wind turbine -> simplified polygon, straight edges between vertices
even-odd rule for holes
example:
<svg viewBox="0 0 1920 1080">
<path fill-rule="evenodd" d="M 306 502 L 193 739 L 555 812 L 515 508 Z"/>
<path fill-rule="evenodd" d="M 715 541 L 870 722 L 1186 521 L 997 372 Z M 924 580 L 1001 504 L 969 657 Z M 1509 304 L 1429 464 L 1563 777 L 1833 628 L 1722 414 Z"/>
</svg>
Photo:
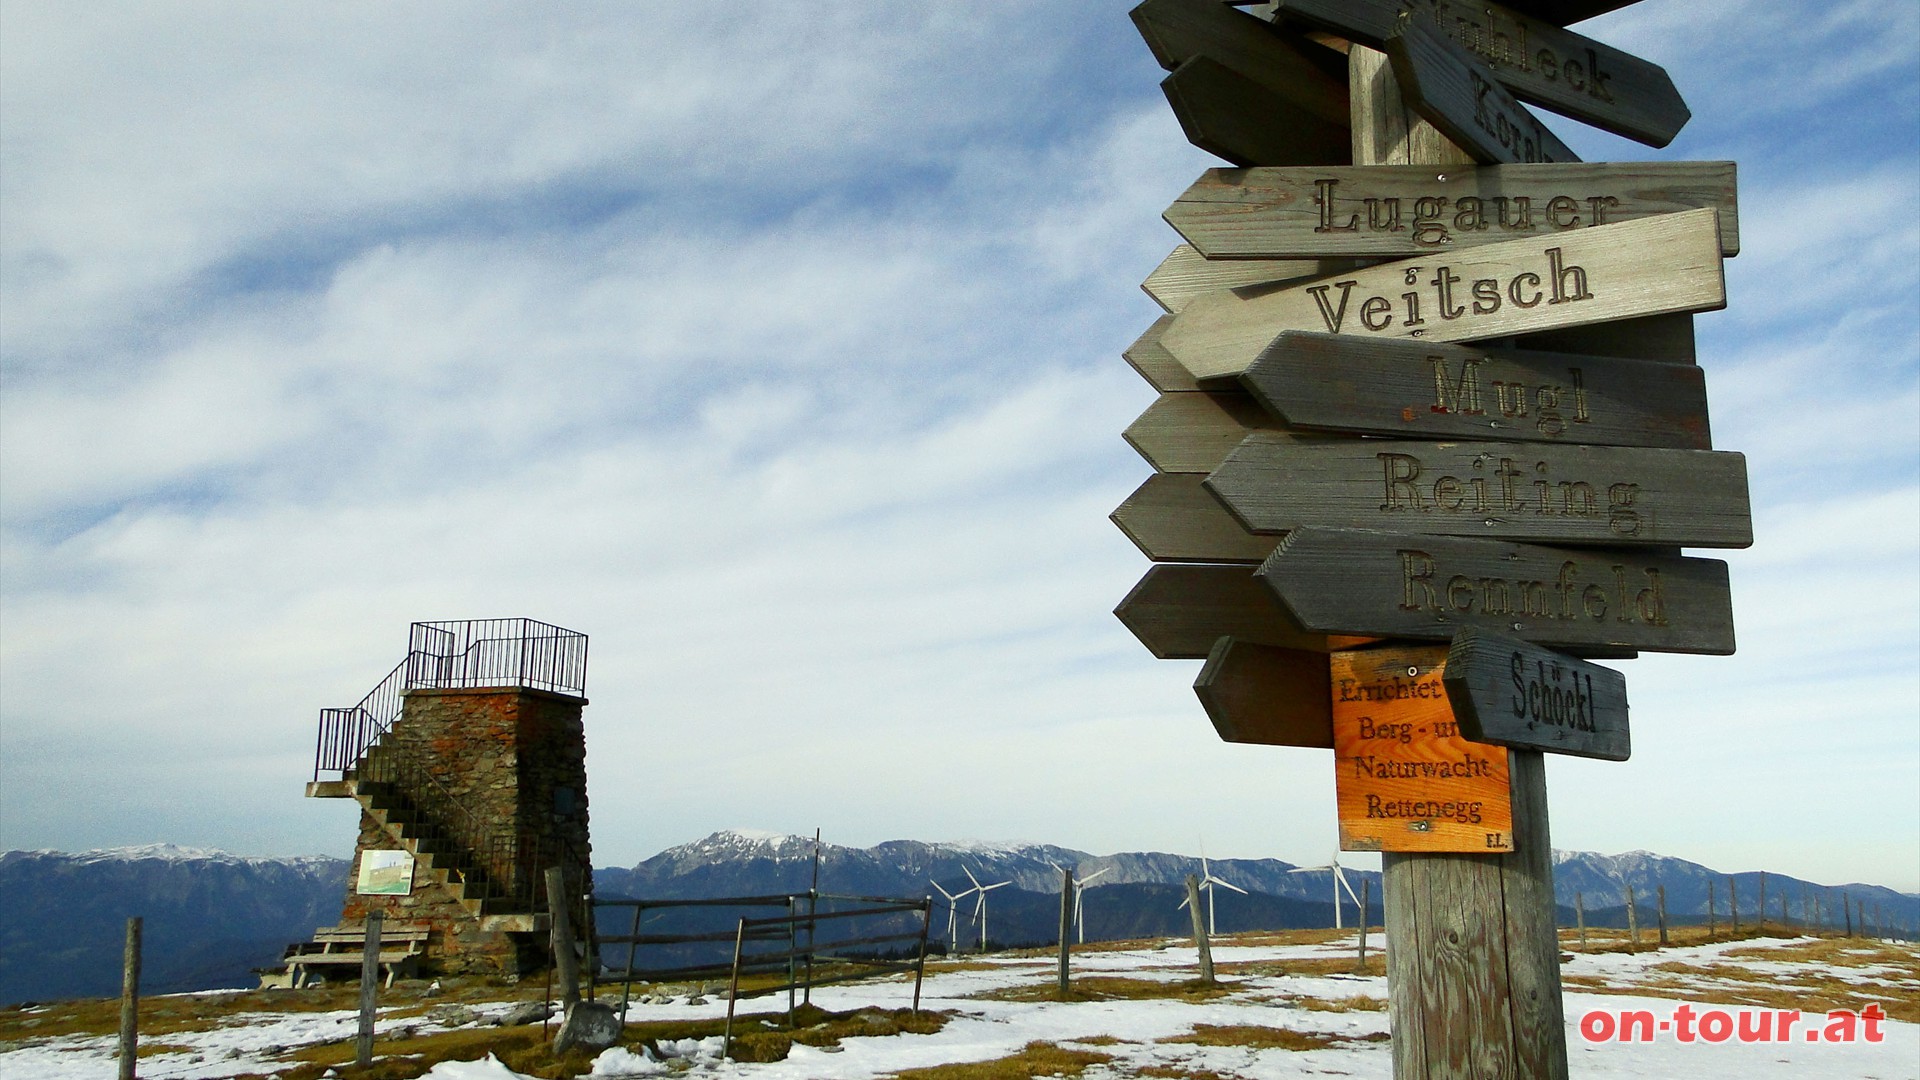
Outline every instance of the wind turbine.
<svg viewBox="0 0 1920 1080">
<path fill-rule="evenodd" d="M 1343 929 L 1340 901 L 1340 892 L 1343 887 L 1358 909 L 1362 908 L 1360 900 L 1345 877 L 1336 855 L 1331 863 L 1324 866 L 1295 868 L 1288 873 L 1318 872 L 1324 870 L 1331 870 L 1335 929 Z M 1365 912 L 1361 911 L 1362 920 L 1365 921 Z"/>
<path fill-rule="evenodd" d="M 948 927 L 949 931 L 949 955 L 957 955 L 957 901 L 974 892 L 974 889 L 963 890 L 957 894 L 949 893 L 937 882 L 930 879 L 930 883 L 948 901 L 949 909 Z"/>
<path fill-rule="evenodd" d="M 991 885 L 982 885 L 974 875 L 963 865 L 962 869 L 973 883 L 978 894 L 975 915 L 980 927 L 981 951 L 985 953 L 988 939 L 986 918 L 987 914 L 987 901 L 986 894 L 993 889 L 1009 885 L 1011 881 L 1005 881 Z"/>
<path fill-rule="evenodd" d="M 1214 885 L 1221 885 L 1244 895 L 1248 894 L 1245 889 L 1212 875 L 1206 857 L 1202 855 L 1203 870 L 1202 881 L 1199 888 L 1207 894 L 1208 918 L 1208 932 L 1210 936 L 1217 932 L 1214 914 Z M 1186 907 L 1187 901 L 1183 898 L 1176 910 Z"/>
<path fill-rule="evenodd" d="M 1080 944 L 1084 944 L 1084 925 L 1082 905 L 1085 889 L 1093 880 L 1110 871 L 1113 867 L 1109 865 L 1079 880 L 1076 886 L 1073 902 L 1072 915 Z"/>
</svg>

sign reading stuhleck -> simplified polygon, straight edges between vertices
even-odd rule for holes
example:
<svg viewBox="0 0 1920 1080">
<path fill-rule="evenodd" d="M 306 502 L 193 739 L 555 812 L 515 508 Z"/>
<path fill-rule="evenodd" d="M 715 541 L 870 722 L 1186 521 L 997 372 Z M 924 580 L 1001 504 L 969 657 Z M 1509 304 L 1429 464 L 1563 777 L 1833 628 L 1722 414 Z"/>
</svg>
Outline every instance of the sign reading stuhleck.
<svg viewBox="0 0 1920 1080">
<path fill-rule="evenodd" d="M 1222 291 L 1196 298 L 1175 315 L 1160 344 L 1197 379 L 1239 375 L 1284 329 L 1369 337 L 1448 341 L 1470 341 L 1649 315 L 1719 309 L 1726 299 L 1716 210 L 1701 209 L 1538 237 L 1509 240 L 1422 258 L 1399 260 L 1253 295 Z"/>
<path fill-rule="evenodd" d="M 1469 51 L 1447 39 L 1425 14 L 1403 11 L 1384 45 L 1407 104 L 1478 162 L 1572 162 L 1580 158 L 1502 86 L 1494 74 Z"/>
<path fill-rule="evenodd" d="M 1351 256 L 1396 257 L 1447 251 L 1491 242 L 1560 233 L 1701 208 L 1718 211 L 1723 257 L 1738 253 L 1738 221 L 1734 162 L 1696 162 L 1208 169 L 1162 215 L 1201 255 L 1218 260 Z M 1222 273 L 1237 263 L 1220 263 Z"/>
<path fill-rule="evenodd" d="M 1509 636 L 1469 629 L 1455 636 L 1449 651 L 1444 678 L 1446 692 L 1466 739 L 1508 747 L 1617 761 L 1629 758 L 1630 746 L 1625 675 L 1615 670 L 1546 649 Z"/>
</svg>

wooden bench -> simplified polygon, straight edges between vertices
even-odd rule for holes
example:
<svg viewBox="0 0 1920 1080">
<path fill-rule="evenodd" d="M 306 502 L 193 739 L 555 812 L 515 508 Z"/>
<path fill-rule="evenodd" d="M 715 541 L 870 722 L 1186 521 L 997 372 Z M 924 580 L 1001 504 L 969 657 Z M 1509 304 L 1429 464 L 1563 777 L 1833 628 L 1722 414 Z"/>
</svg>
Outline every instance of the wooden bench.
<svg viewBox="0 0 1920 1080">
<path fill-rule="evenodd" d="M 365 926 L 320 927 L 311 941 L 290 946 L 283 959 L 289 986 L 298 988 L 313 978 L 318 968 L 343 967 L 356 971 L 365 963 Z M 426 924 L 402 924 L 383 926 L 377 963 L 385 973 L 384 985 L 390 989 L 395 976 L 403 971 L 411 977 L 431 935 Z"/>
</svg>

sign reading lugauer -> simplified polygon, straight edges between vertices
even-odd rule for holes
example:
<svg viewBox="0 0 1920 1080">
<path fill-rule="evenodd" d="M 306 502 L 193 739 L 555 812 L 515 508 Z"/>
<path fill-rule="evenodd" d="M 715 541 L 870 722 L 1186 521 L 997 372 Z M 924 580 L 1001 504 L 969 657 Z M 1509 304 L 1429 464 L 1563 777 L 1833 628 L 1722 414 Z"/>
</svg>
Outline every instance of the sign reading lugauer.
<svg viewBox="0 0 1920 1080">
<path fill-rule="evenodd" d="M 1163 347 L 1196 378 L 1238 375 L 1284 330 L 1446 341 L 1469 341 L 1648 315 L 1718 309 L 1726 304 L 1716 210 L 1700 209 L 1568 232 L 1549 238 L 1527 238 L 1387 263 L 1250 296 L 1221 291 L 1196 298 L 1177 314 L 1160 339 Z"/>
<path fill-rule="evenodd" d="M 1214 259 L 1414 256 L 1529 236 L 1543 236 L 1706 207 L 1719 212 L 1721 255 L 1732 258 L 1738 251 L 1735 163 L 1721 162 L 1568 163 L 1495 165 L 1213 169 L 1204 172 L 1162 215 L 1201 254 Z"/>
<path fill-rule="evenodd" d="M 1607 647 L 1666 652 L 1732 654 L 1734 639 L 1727 566 L 1722 561 L 1624 550 L 1588 550 L 1381 531 L 1307 528 L 1291 531 L 1255 574 L 1276 594 L 1301 628 L 1310 632 L 1446 640 L 1463 627 L 1491 630 L 1541 644 L 1582 648 Z"/>
<path fill-rule="evenodd" d="M 1250 434 L 1205 481 L 1206 486 L 1253 532 L 1278 532 L 1307 527 L 1391 529 L 1398 532 L 1589 544 L 1724 547 L 1747 547 L 1752 541 L 1744 455 L 1728 452 L 1527 443 L 1461 442 L 1453 443 L 1340 439 L 1302 440 L 1276 431 Z"/>
</svg>

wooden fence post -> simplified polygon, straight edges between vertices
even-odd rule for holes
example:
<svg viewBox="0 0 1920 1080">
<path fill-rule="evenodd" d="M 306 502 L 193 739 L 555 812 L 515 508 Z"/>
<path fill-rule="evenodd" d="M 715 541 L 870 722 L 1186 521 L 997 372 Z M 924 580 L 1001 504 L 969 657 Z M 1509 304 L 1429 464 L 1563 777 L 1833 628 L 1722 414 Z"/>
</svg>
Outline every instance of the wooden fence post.
<svg viewBox="0 0 1920 1080">
<path fill-rule="evenodd" d="M 1736 880 L 1729 874 L 1729 897 L 1731 928 L 1730 932 L 1732 936 L 1737 937 L 1739 933 L 1739 925 L 1737 899 Z"/>
<path fill-rule="evenodd" d="M 1069 963 L 1075 881 L 1072 868 L 1063 868 L 1059 927 L 1058 994 L 1060 1000 L 1067 1001 L 1070 990 Z"/>
<path fill-rule="evenodd" d="M 1383 896 L 1394 1078 L 1412 1080 L 1452 1073 L 1461 1060 L 1487 1064 L 1475 1072 L 1524 1076 L 1534 1080 L 1566 1080 L 1567 1062 L 1543 754 L 1508 749 L 1514 850 L 1500 855 L 1383 853 Z M 1451 165 L 1471 163 L 1469 155 L 1411 112 L 1385 54 L 1356 44 L 1347 51 L 1353 164 Z"/>
<path fill-rule="evenodd" d="M 1215 978 L 1205 917 L 1201 911 L 1198 878 L 1194 875 L 1188 874 L 1185 881 L 1190 912 L 1197 949 L 1201 983 L 1210 986 L 1214 984 Z"/>
<path fill-rule="evenodd" d="M 370 1067 L 373 1060 L 374 1022 L 376 1009 L 382 935 L 383 911 L 373 910 L 366 915 L 359 998 L 359 1012 L 356 1045 L 356 1065 L 362 1068 Z"/>
<path fill-rule="evenodd" d="M 1669 944 L 1668 922 L 1665 901 L 1665 895 L 1664 884 L 1659 884 L 1657 890 L 1658 946 L 1665 949 Z"/>
<path fill-rule="evenodd" d="M 1766 908 L 1766 873 L 1762 870 L 1759 874 L 1758 888 L 1757 928 L 1762 934 L 1765 930 Z"/>
<path fill-rule="evenodd" d="M 1709 886 L 1709 893 L 1707 909 L 1708 919 L 1708 940 L 1712 941 L 1716 933 L 1715 889 L 1716 881 L 1710 877 L 1708 882 Z"/>
<path fill-rule="evenodd" d="M 1368 923 L 1368 913 L 1370 898 L 1370 879 L 1363 877 L 1361 896 L 1358 941 L 1358 960 L 1357 973 L 1366 974 L 1366 964 Z"/>
<path fill-rule="evenodd" d="M 1576 891 L 1576 914 L 1579 948 L 1582 953 L 1586 952 L 1588 948 L 1585 918 L 1584 914 L 1583 893 Z"/>
<path fill-rule="evenodd" d="M 1629 954 L 1637 954 L 1639 942 L 1635 891 L 1629 883 L 1626 887 L 1626 913 L 1629 936 Z"/>
<path fill-rule="evenodd" d="M 129 917 L 126 923 L 123 957 L 123 974 L 118 1047 L 118 1080 L 132 1080 L 136 1077 L 138 1032 L 138 1007 L 142 944 L 142 917 Z"/>
</svg>

